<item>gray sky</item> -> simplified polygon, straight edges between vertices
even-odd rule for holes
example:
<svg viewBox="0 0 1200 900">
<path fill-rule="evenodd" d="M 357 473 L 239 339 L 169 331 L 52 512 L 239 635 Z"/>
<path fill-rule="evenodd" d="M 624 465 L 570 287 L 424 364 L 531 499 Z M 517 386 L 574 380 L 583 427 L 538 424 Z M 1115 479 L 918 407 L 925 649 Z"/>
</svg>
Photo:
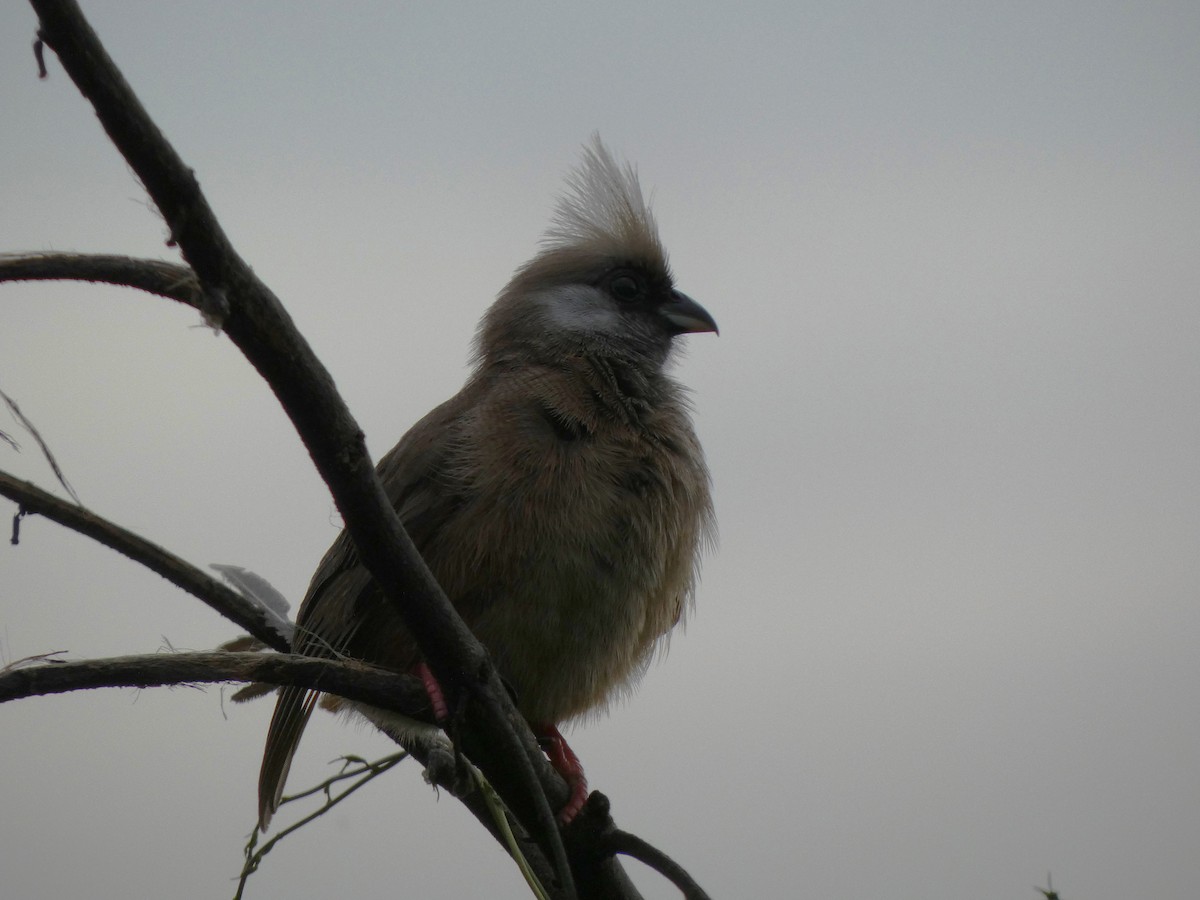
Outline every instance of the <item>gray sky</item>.
<svg viewBox="0 0 1200 900">
<path fill-rule="evenodd" d="M 1200 5 L 1177 3 L 508 4 L 222 3 L 85 3 L 94 24 L 144 102 L 198 176 L 239 250 L 280 296 L 335 377 L 377 455 L 461 383 L 474 322 L 514 268 L 533 252 L 564 174 L 593 129 L 640 166 L 681 286 L 715 314 L 723 333 L 691 338 L 681 366 L 715 478 L 722 546 L 706 563 L 696 616 L 629 703 L 573 731 L 573 743 L 622 824 L 676 856 L 715 897 L 1030 898 L 1050 869 L 1064 900 L 1195 897 L 1200 890 L 1199 658 L 1200 436 Z M 0 315 L 0 384 L 40 427 L 87 506 L 195 561 L 245 564 L 296 600 L 337 527 L 331 503 L 282 413 L 240 355 L 183 308 L 116 288 L 6 285 Z M 223 708 L 219 690 L 113 691 L 21 702 L 0 708 L 0 860 L 6 897 L 227 897 L 254 814 L 254 782 L 270 704 Z M 53 58 L 49 82 L 35 79 L 30 10 L 0 7 L 0 249 L 101 251 L 170 258 L 161 222 Z M 252 883 L 251 897 L 526 897 L 514 868 L 458 807 L 404 769 L 274 851 Z M 235 630 L 155 576 L 45 521 L 26 520 L 19 548 L 0 546 L 0 651 L 6 660 L 56 649 L 78 657 L 215 646 Z M 386 742 L 329 718 L 310 727 L 290 783 L 314 783 L 338 753 L 383 754 Z M 50 486 L 53 478 L 28 439 L 20 455 L 0 445 L 0 467 Z M 651 899 L 676 896 L 658 879 L 638 875 Z"/>
</svg>

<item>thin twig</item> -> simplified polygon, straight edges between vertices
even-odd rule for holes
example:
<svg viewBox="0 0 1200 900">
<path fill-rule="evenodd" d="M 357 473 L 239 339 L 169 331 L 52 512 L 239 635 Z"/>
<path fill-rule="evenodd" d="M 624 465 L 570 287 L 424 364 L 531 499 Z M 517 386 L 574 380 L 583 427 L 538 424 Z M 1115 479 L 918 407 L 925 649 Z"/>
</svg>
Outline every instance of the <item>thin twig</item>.
<svg viewBox="0 0 1200 900">
<path fill-rule="evenodd" d="M 80 498 L 67 479 L 56 458 L 37 428 L 32 422 L 21 410 L 15 400 L 2 390 L 0 390 L 0 397 L 8 407 L 11 413 L 33 438 L 41 450 L 43 455 L 60 484 L 67 492 L 78 506 L 83 506 Z"/>
<path fill-rule="evenodd" d="M 409 753 L 402 751 L 371 763 L 356 757 L 343 757 L 344 762 L 342 771 L 316 786 L 299 794 L 283 797 L 280 806 L 317 793 L 324 793 L 327 801 L 318 809 L 285 828 L 257 849 L 258 828 L 253 829 L 244 850 L 245 862 L 239 878 L 234 900 L 242 898 L 248 878 L 258 869 L 264 857 L 283 839 L 326 813 L 361 787 L 383 774 L 408 757 Z M 359 779 L 339 794 L 333 794 L 331 789 L 337 783 L 354 778 Z M 348 770 L 345 766 L 352 761 L 361 762 L 361 767 Z"/>
<path fill-rule="evenodd" d="M 145 566 L 203 602 L 274 649 L 285 651 L 290 649 L 287 640 L 281 635 L 267 612 L 218 580 L 159 546 L 82 507 L 72 505 L 32 484 L 0 471 L 0 495 L 19 503 L 19 516 L 38 514 L 91 538 Z"/>
<path fill-rule="evenodd" d="M 537 900 L 549 900 L 549 896 L 523 852 L 509 822 L 508 815 L 499 796 L 483 774 L 477 767 L 467 763 L 476 787 L 480 792 L 498 830 L 511 856 L 515 861 L 525 880 Z"/>
</svg>

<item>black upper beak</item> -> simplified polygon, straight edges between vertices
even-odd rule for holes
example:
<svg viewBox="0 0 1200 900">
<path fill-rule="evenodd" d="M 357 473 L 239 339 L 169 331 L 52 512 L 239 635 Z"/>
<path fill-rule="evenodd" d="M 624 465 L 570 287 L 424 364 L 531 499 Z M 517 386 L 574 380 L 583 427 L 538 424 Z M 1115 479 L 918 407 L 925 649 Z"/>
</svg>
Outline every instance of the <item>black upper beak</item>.
<svg viewBox="0 0 1200 900">
<path fill-rule="evenodd" d="M 713 332 L 719 335 L 719 329 L 714 319 L 702 306 L 680 291 L 672 290 L 669 300 L 659 307 L 659 312 L 667 319 L 674 334 Z"/>
</svg>

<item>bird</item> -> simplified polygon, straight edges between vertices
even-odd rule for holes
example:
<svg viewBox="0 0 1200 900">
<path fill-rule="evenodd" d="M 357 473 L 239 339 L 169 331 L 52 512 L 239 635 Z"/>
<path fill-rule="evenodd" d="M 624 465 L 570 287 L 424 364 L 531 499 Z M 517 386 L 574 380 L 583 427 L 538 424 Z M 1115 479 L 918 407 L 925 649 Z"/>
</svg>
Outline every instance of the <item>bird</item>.
<svg viewBox="0 0 1200 900">
<path fill-rule="evenodd" d="M 582 767 L 557 726 L 597 714 L 631 690 L 693 604 L 701 558 L 716 539 L 710 473 L 692 423 L 689 393 L 670 373 L 681 335 L 719 332 L 713 316 L 678 289 L 635 168 L 618 160 L 595 134 L 570 173 L 536 255 L 517 269 L 477 326 L 470 374 L 460 391 L 419 420 L 377 464 L 377 474 L 398 516 L 448 598 L 488 651 L 520 710 L 573 791 L 558 819 L 565 824 L 583 807 L 588 792 Z M 414 641 L 359 559 L 350 536 L 344 530 L 322 558 L 297 614 L 294 653 L 363 660 L 395 671 L 420 673 L 433 695 L 437 689 Z M 259 782 L 259 826 L 264 832 L 280 803 L 291 761 L 319 694 L 300 688 L 281 688 L 267 734 Z M 358 706 L 357 710 L 378 723 L 389 715 Z"/>
</svg>

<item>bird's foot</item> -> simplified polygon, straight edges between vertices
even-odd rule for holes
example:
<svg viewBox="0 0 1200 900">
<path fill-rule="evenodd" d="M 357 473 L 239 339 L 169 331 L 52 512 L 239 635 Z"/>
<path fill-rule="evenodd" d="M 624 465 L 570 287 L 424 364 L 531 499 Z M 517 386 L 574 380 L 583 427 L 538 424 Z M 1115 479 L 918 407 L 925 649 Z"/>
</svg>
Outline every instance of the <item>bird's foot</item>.
<svg viewBox="0 0 1200 900">
<path fill-rule="evenodd" d="M 557 813 L 557 818 L 561 825 L 567 825 L 575 818 L 585 805 L 588 795 L 588 785 L 581 761 L 554 724 L 538 724 L 533 729 L 553 768 L 564 778 L 570 790 L 568 801 Z M 414 674 L 420 678 L 428 696 L 436 722 L 440 725 L 445 725 L 450 717 L 448 706 L 439 683 L 426 663 L 420 662 L 413 667 Z"/>
<path fill-rule="evenodd" d="M 435 787 L 443 787 L 459 798 L 465 797 L 476 789 L 476 782 L 471 769 L 444 738 L 442 743 L 435 742 L 429 750 L 423 775 L 426 782 Z"/>
<path fill-rule="evenodd" d="M 439 683 L 426 663 L 418 662 L 413 668 L 413 672 L 421 680 L 429 699 L 435 721 L 440 725 L 444 724 L 449 718 L 449 712 L 445 697 Z"/>
<path fill-rule="evenodd" d="M 557 814 L 558 821 L 564 826 L 570 823 L 582 809 L 588 797 L 588 785 L 581 762 L 554 724 L 541 724 L 534 727 L 535 733 L 553 768 L 564 778 L 571 792 L 566 804 Z"/>
</svg>

